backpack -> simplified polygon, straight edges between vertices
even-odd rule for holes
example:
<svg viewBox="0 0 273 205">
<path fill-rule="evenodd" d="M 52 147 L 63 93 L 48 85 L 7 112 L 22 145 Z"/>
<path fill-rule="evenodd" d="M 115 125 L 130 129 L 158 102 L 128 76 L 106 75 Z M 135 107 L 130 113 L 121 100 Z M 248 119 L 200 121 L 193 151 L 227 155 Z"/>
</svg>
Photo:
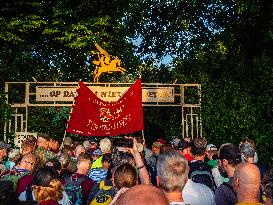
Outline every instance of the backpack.
<svg viewBox="0 0 273 205">
<path fill-rule="evenodd" d="M 93 199 L 90 203 L 89 205 L 109 205 L 113 199 L 113 198 L 116 193 L 115 188 L 114 190 L 113 186 L 109 186 L 105 185 L 105 180 L 101 181 L 99 185 L 99 189 L 97 193 L 95 195 Z"/>
<path fill-rule="evenodd" d="M 33 191 L 31 186 L 28 186 L 26 189 L 25 193 L 26 199 L 26 201 L 33 201 L 33 194 L 32 196 Z"/>
<path fill-rule="evenodd" d="M 200 183 L 205 185 L 209 187 L 212 191 L 215 191 L 216 187 L 215 186 L 213 177 L 210 166 L 203 162 L 202 162 L 197 161 L 190 164 L 190 171 L 189 177 L 192 181 L 196 183 Z"/>
<path fill-rule="evenodd" d="M 3 177 L 2 175 L 1 181 L 11 181 L 13 185 L 13 191 L 16 191 L 18 180 L 19 182 L 19 179 L 28 174 L 25 172 L 19 172 L 14 169 L 12 170 L 7 172 L 7 175 L 6 173 Z"/>
<path fill-rule="evenodd" d="M 78 178 L 77 175 L 74 174 L 69 177 L 65 178 L 65 182 L 66 182 L 64 189 L 67 194 L 70 201 L 73 205 L 81 205 L 83 202 L 83 197 L 82 188 L 81 186 L 82 182 L 86 180 L 87 179 L 86 177 L 82 177 Z"/>
</svg>

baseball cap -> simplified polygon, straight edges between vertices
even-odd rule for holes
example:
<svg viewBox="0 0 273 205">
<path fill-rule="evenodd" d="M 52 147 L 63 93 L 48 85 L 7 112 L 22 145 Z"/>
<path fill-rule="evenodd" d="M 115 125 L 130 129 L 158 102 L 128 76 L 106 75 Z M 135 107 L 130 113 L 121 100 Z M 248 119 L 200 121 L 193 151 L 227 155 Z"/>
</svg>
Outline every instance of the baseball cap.
<svg viewBox="0 0 273 205">
<path fill-rule="evenodd" d="M 191 145 L 188 141 L 182 140 L 178 143 L 178 145 L 176 149 L 184 151 L 183 150 L 189 147 L 191 147 Z"/>
<path fill-rule="evenodd" d="M 97 144 L 97 139 L 95 138 L 90 138 L 89 140 L 90 144 Z"/>
<path fill-rule="evenodd" d="M 4 149 L 12 147 L 11 146 L 10 144 L 6 144 L 4 141 L 0 141 L 0 149 Z"/>
<path fill-rule="evenodd" d="M 100 149 L 96 149 L 95 152 L 94 150 L 92 154 L 95 155 L 102 155 L 102 151 Z"/>
<path fill-rule="evenodd" d="M 152 144 L 152 148 L 156 148 L 159 149 L 163 144 L 159 142 L 155 142 Z"/>
<path fill-rule="evenodd" d="M 167 142 L 162 138 L 160 138 L 156 141 L 162 144 L 165 144 Z"/>
<path fill-rule="evenodd" d="M 210 151 L 217 151 L 217 147 L 213 144 L 208 144 L 207 146 L 207 150 Z"/>
<path fill-rule="evenodd" d="M 178 147 L 178 145 L 181 140 L 178 138 L 174 138 L 171 142 L 171 143 L 174 147 Z"/>
</svg>

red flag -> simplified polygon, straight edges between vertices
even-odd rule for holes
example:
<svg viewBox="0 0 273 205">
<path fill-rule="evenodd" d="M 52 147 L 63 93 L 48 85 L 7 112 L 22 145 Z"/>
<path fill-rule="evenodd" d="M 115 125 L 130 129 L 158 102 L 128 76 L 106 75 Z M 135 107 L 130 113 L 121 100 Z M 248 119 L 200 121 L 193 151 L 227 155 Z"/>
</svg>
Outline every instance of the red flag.
<svg viewBox="0 0 273 205">
<path fill-rule="evenodd" d="M 143 119 L 142 96 L 141 81 L 139 78 L 123 95 L 118 101 L 114 102 L 108 102 L 104 101 L 99 98 L 82 82 L 79 83 L 80 87 L 77 91 L 78 94 L 76 98 L 68 125 L 67 132 L 88 136 L 114 136 L 123 134 L 132 133 L 136 131 L 143 130 Z"/>
</svg>

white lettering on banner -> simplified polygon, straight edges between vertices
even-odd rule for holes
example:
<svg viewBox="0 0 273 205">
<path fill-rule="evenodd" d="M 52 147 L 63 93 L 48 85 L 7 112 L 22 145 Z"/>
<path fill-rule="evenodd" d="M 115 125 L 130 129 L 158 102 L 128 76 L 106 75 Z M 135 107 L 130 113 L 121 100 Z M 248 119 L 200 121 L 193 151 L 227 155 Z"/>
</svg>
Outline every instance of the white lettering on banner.
<svg viewBox="0 0 273 205">
<path fill-rule="evenodd" d="M 37 102 L 41 101 L 45 102 L 56 101 L 62 101 L 64 102 L 69 101 L 73 101 L 75 96 L 77 96 L 76 87 L 41 87 L 37 86 L 36 89 L 36 100 Z M 171 87 L 161 87 L 159 88 L 142 88 L 142 102 L 174 102 L 174 89 Z M 88 86 L 89 89 L 101 99 L 105 101 L 112 102 L 117 101 L 122 95 L 129 87 L 108 87 L 92 86 Z"/>
</svg>

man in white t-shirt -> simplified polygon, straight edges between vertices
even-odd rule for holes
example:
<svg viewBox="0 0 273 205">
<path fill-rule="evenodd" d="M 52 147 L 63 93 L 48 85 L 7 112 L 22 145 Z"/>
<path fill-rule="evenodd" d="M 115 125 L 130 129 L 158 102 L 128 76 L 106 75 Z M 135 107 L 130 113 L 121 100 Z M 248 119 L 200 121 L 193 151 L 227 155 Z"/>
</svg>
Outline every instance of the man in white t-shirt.
<svg viewBox="0 0 273 205">
<path fill-rule="evenodd" d="M 195 205 L 215 205 L 215 197 L 213 192 L 210 188 L 205 185 L 198 183 L 193 182 L 191 179 L 188 179 L 188 180 L 185 186 L 182 191 L 182 195 L 183 199 L 186 204 Z"/>
</svg>

